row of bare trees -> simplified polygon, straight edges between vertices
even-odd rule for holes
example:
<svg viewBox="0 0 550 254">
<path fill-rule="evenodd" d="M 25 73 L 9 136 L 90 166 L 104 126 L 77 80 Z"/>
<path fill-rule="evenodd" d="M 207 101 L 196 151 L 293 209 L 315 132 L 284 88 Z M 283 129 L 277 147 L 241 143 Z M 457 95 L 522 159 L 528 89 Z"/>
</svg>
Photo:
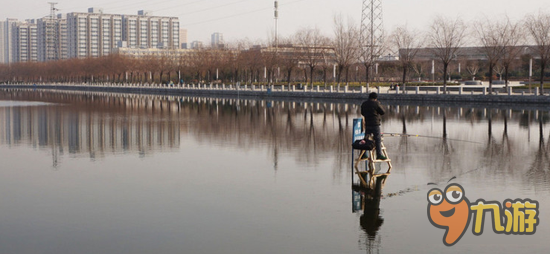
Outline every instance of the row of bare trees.
<svg viewBox="0 0 550 254">
<path fill-rule="evenodd" d="M 322 81 L 327 85 L 332 70 L 334 83 L 350 82 L 351 73 L 355 68 L 355 77 L 367 83 L 373 80 L 374 65 L 382 67 L 387 80 L 399 80 L 404 86 L 414 72 L 419 77 L 426 74 L 430 61 L 437 61 L 437 68 L 432 67 L 432 73 L 437 69 L 441 76 L 445 90 L 451 73 L 450 66 L 454 63 L 464 62 L 466 69 L 474 77 L 483 65 L 492 90 L 494 72 L 503 73 L 507 84 L 512 67 L 523 68 L 519 61 L 528 54 L 540 68 L 540 87 L 542 91 L 545 74 L 550 58 L 550 14 L 527 15 L 522 21 L 513 21 L 508 18 L 496 20 L 485 19 L 468 24 L 459 18 L 453 19 L 438 17 L 433 20 L 428 31 L 424 32 L 409 29 L 405 26 L 395 28 L 389 35 L 384 37 L 385 42 L 375 48 L 362 42 L 358 27 L 350 20 L 345 22 L 341 15 L 334 18 L 333 37 L 326 36 L 317 28 L 303 28 L 287 38 L 279 39 L 277 43 L 253 43 L 249 41 L 240 41 L 223 48 L 202 48 L 185 51 L 157 51 L 148 55 L 137 57 L 131 54 L 115 54 L 98 58 L 66 60 L 42 63 L 32 62 L 0 65 L 0 81 L 21 82 L 170 82 L 179 83 L 182 79 L 186 82 L 274 82 L 283 81 L 290 83 L 294 81 L 310 83 Z M 383 61 L 381 57 L 388 55 L 399 56 L 392 61 Z M 473 46 L 477 51 L 464 53 L 464 46 Z M 477 59 L 468 59 L 473 53 Z"/>
<path fill-rule="evenodd" d="M 400 52 L 401 62 L 404 63 L 403 70 L 406 74 L 406 64 L 412 61 L 410 56 L 415 56 L 420 45 L 425 45 L 430 48 L 434 57 L 443 65 L 443 77 L 444 91 L 446 86 L 448 67 L 451 62 L 461 60 L 459 54 L 460 49 L 467 45 L 475 46 L 478 53 L 482 56 L 487 67 L 489 84 L 489 89 L 492 93 L 493 74 L 497 69 L 504 74 L 505 85 L 508 85 L 510 69 L 514 62 L 518 62 L 522 55 L 527 55 L 538 60 L 540 68 L 540 74 L 539 78 L 541 91 L 543 91 L 544 78 L 550 56 L 550 14 L 541 12 L 536 15 L 527 15 L 522 21 L 513 21 L 507 17 L 495 20 L 485 19 L 475 22 L 469 26 L 460 19 L 450 19 L 439 17 L 433 21 L 425 43 L 416 41 L 412 38 L 406 37 L 408 31 L 397 29 L 392 36 L 395 45 L 399 45 L 399 49 L 405 49 Z M 474 76 L 478 69 L 473 66 L 466 66 Z M 406 45 L 413 45 L 409 49 Z"/>
</svg>

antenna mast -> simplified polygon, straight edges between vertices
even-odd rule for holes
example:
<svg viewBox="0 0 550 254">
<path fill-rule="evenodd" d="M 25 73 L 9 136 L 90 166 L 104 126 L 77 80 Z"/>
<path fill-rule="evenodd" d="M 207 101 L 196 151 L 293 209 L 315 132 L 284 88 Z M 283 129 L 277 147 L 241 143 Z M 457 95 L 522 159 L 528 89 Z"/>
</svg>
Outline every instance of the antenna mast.
<svg viewBox="0 0 550 254">
<path fill-rule="evenodd" d="M 278 1 L 274 1 L 274 10 L 275 28 L 275 45 L 277 49 L 278 47 Z"/>
<path fill-rule="evenodd" d="M 55 7 L 56 4 L 59 4 L 56 2 L 48 2 L 48 5 L 49 3 L 51 7 L 50 8 L 50 19 L 53 19 L 51 20 L 55 19 L 55 12 L 57 9 Z"/>
</svg>

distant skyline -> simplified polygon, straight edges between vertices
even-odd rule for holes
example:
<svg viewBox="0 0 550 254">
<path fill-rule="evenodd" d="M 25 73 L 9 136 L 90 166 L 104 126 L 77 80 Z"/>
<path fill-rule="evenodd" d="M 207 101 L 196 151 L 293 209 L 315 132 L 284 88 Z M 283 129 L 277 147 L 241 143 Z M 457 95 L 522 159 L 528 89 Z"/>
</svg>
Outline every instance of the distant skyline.
<svg viewBox="0 0 550 254">
<path fill-rule="evenodd" d="M 56 5 L 57 13 L 86 12 L 89 7 L 100 8 L 110 14 L 137 14 L 137 10 L 147 10 L 158 16 L 172 16 L 180 18 L 180 28 L 188 30 L 188 42 L 197 41 L 209 43 L 211 35 L 216 32 L 222 33 L 225 41 L 230 43 L 234 41 L 247 38 L 253 41 L 265 41 L 274 34 L 273 0 L 122 0 L 118 1 L 96 0 L 65 1 L 59 0 Z M 514 20 L 520 20 L 527 14 L 535 14 L 541 11 L 550 13 L 550 0 L 525 0 L 520 2 L 507 0 L 463 0 L 459 1 L 439 0 L 382 0 L 384 20 L 384 26 L 387 32 L 391 32 L 395 27 L 407 24 L 409 28 L 427 31 L 434 17 L 441 15 L 451 17 L 460 17 L 468 23 L 483 18 L 497 19 L 507 15 Z M 345 19 L 350 18 L 359 26 L 361 18 L 362 0 L 279 0 L 279 36 L 284 37 L 292 34 L 302 27 L 317 27 L 327 36 L 333 36 L 333 18 L 340 13 Z M 41 18 L 50 15 L 48 0 L 19 0 L 5 5 L 0 10 L 0 19 L 15 18 L 20 20 Z"/>
</svg>

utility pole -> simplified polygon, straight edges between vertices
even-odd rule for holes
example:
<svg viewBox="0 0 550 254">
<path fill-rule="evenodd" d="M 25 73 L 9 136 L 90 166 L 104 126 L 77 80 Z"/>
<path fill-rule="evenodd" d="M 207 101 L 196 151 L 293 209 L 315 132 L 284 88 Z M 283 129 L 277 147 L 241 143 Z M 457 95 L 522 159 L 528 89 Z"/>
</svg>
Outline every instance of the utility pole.
<svg viewBox="0 0 550 254">
<path fill-rule="evenodd" d="M 365 65 L 370 67 L 369 73 L 370 71 L 369 79 L 372 79 L 372 67 L 376 57 L 380 55 L 380 48 L 382 44 L 383 36 L 382 4 L 380 0 L 363 0 L 361 21 L 360 40 L 362 52 L 365 61 L 369 63 Z M 367 79 L 367 86 L 369 82 Z"/>
<path fill-rule="evenodd" d="M 274 11 L 275 29 L 275 59 L 277 59 L 278 55 L 278 1 L 274 1 Z M 277 74 L 275 79 L 275 83 L 277 83 L 278 79 L 278 74 Z M 274 75 L 273 73 L 272 75 Z"/>
<path fill-rule="evenodd" d="M 274 1 L 274 11 L 275 29 L 275 44 L 276 50 L 278 47 L 278 1 Z"/>
</svg>

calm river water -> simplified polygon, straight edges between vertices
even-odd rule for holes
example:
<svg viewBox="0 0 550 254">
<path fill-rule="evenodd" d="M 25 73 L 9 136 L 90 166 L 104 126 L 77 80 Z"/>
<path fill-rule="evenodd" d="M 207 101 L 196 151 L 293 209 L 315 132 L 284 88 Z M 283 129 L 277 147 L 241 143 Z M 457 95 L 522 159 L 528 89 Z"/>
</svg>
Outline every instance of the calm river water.
<svg viewBox="0 0 550 254">
<path fill-rule="evenodd" d="M 358 101 L 346 103 L 274 101 L 65 92 L 15 91 L 2 90 L 0 96 L 0 253 L 118 253 L 209 253 L 316 253 L 523 253 L 547 253 L 550 249 L 550 182 L 550 135 L 548 110 L 400 105 L 384 102 L 388 114 L 383 118 L 382 129 L 384 133 L 407 133 L 421 136 L 386 136 L 384 141 L 394 166 L 384 188 L 379 210 L 365 209 L 363 192 L 352 191 L 352 185 L 359 182 L 352 172 L 351 144 L 353 119 L 359 117 Z M 473 235 L 474 221 L 470 224 L 461 240 L 449 248 L 443 244 L 444 229 L 434 227 L 429 221 L 427 193 L 432 188 L 444 189 L 452 177 L 451 183 L 461 184 L 470 203 L 480 199 L 502 203 L 507 199 L 529 199 L 538 201 L 538 224 L 534 235 L 497 234 L 492 230 L 493 220 L 487 211 L 482 235 Z"/>
</svg>

